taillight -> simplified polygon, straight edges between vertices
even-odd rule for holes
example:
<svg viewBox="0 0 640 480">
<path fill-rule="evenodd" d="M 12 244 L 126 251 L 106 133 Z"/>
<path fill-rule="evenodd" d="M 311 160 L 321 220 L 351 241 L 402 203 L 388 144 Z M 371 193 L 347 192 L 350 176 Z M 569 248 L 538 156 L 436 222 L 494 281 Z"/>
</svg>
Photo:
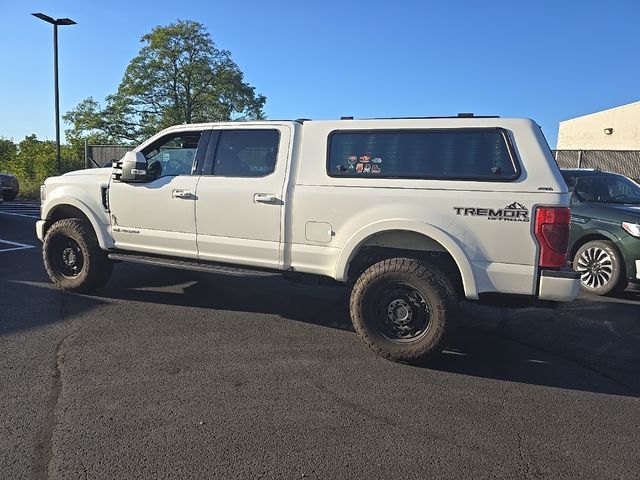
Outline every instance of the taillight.
<svg viewBox="0 0 640 480">
<path fill-rule="evenodd" d="M 535 236 L 538 241 L 540 247 L 539 266 L 544 267 L 562 267 L 566 265 L 567 250 L 569 241 L 570 223 L 570 209 L 565 207 L 537 207 L 535 219 Z"/>
</svg>

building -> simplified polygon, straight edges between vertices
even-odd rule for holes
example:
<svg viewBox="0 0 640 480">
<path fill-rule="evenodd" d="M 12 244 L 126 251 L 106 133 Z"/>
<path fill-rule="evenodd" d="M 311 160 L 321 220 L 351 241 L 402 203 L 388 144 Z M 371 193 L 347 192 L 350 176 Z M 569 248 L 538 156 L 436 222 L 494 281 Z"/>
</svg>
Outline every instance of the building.
<svg viewBox="0 0 640 480">
<path fill-rule="evenodd" d="M 640 150 L 640 101 L 560 122 L 557 143 L 557 150 Z"/>
</svg>

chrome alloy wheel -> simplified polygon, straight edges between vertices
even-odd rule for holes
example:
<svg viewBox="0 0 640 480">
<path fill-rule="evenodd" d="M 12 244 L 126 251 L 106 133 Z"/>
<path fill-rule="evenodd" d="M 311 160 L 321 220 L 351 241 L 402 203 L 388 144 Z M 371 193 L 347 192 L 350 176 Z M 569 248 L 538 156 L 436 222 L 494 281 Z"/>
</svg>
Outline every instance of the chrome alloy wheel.
<svg viewBox="0 0 640 480">
<path fill-rule="evenodd" d="M 577 270 L 581 276 L 581 282 L 585 287 L 594 289 L 602 287 L 610 281 L 613 275 L 613 262 L 611 256 L 604 249 L 596 247 L 592 247 L 585 250 L 580 256 L 577 263 Z"/>
</svg>

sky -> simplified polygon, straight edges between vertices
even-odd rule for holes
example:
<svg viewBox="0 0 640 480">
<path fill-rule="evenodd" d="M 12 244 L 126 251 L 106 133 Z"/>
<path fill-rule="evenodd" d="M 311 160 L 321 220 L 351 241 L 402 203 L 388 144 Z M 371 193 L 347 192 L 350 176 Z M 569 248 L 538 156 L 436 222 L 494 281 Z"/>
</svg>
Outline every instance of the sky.
<svg viewBox="0 0 640 480">
<path fill-rule="evenodd" d="M 126 67 L 141 47 L 140 37 L 157 25 L 166 25 L 178 19 L 194 20 L 204 24 L 219 48 L 228 50 L 245 75 L 245 80 L 267 97 L 266 115 L 273 119 L 411 116 L 455 115 L 460 112 L 509 117 L 529 117 L 539 122 L 551 146 L 555 147 L 559 121 L 640 100 L 640 0 L 570 0 L 508 1 L 438 0 L 350 1 L 218 0 L 142 1 L 0 0 L 0 136 L 18 141 L 30 133 L 44 139 L 55 139 L 52 26 L 30 15 L 38 11 L 57 18 L 70 17 L 79 24 L 59 28 L 60 108 L 63 114 L 89 95 L 100 101 L 116 90 Z"/>
</svg>

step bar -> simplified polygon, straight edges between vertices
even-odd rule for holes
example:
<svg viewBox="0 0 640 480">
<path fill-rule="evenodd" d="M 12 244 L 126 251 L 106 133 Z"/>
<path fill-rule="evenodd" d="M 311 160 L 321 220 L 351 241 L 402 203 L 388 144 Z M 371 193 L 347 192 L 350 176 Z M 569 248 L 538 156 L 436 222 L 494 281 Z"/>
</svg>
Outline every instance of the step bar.
<svg viewBox="0 0 640 480">
<path fill-rule="evenodd" d="M 195 260 L 184 260 L 164 257 L 121 252 L 112 252 L 108 254 L 108 258 L 115 261 L 119 261 L 180 269 L 194 271 L 198 271 L 210 273 L 219 273 L 227 275 L 246 276 L 262 276 L 277 275 L 283 273 L 264 269 L 249 269 L 222 264 Z"/>
</svg>

